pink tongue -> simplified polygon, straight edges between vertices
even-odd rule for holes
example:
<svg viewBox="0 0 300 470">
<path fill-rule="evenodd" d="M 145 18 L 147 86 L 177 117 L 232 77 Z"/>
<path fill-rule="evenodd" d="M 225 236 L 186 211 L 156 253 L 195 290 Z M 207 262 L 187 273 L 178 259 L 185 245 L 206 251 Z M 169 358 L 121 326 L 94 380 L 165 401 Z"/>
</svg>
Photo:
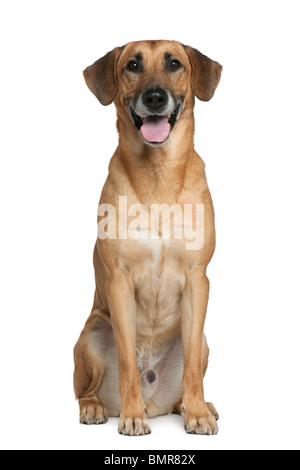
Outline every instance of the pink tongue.
<svg viewBox="0 0 300 470">
<path fill-rule="evenodd" d="M 168 137 L 170 132 L 171 127 L 166 117 L 162 116 L 149 116 L 144 119 L 144 122 L 141 128 L 141 132 L 145 140 L 149 142 L 156 142 L 161 143 L 165 141 Z"/>
</svg>

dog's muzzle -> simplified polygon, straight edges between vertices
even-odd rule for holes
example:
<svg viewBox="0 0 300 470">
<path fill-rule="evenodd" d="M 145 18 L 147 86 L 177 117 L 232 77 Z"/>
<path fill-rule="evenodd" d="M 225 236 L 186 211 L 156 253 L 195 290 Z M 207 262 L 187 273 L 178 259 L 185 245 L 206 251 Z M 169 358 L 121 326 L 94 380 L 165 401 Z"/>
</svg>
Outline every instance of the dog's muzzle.
<svg viewBox="0 0 300 470">
<path fill-rule="evenodd" d="M 177 103 L 168 91 L 161 88 L 150 88 L 142 93 L 134 103 L 130 106 L 130 110 L 133 121 L 138 131 L 140 131 L 146 142 L 155 145 L 164 143 L 168 139 L 170 134 L 176 123 L 183 104 L 184 98 L 181 98 Z"/>
</svg>

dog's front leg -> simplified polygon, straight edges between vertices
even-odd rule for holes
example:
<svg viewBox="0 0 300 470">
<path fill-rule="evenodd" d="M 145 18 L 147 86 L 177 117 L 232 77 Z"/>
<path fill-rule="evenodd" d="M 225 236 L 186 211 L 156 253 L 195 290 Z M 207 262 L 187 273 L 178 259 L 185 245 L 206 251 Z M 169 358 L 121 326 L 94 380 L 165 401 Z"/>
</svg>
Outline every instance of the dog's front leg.
<svg viewBox="0 0 300 470">
<path fill-rule="evenodd" d="M 205 402 L 204 397 L 203 379 L 206 368 L 203 348 L 203 336 L 209 293 L 209 281 L 206 275 L 206 269 L 198 267 L 191 270 L 187 285 L 182 298 L 182 336 L 185 367 L 183 381 L 183 391 L 182 414 L 184 414 L 185 424 L 185 428 L 188 433 L 205 434 L 217 434 L 218 428 L 216 421 Z"/>
<path fill-rule="evenodd" d="M 120 270 L 111 273 L 110 279 L 106 285 L 108 298 L 118 357 L 119 381 L 119 387 L 121 399 L 121 412 L 119 424 L 119 433 L 126 435 L 141 435 L 151 433 L 146 414 L 142 396 L 141 381 L 136 359 L 136 306 L 134 292 L 134 288 L 128 276 Z"/>
</svg>

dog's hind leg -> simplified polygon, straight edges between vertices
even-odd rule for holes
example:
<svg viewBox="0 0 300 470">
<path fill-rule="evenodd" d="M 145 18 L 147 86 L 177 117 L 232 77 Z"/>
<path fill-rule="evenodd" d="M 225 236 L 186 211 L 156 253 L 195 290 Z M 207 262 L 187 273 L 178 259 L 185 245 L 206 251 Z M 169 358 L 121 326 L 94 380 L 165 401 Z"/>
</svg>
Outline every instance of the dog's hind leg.
<svg viewBox="0 0 300 470">
<path fill-rule="evenodd" d="M 106 423 L 108 419 L 108 412 L 102 405 L 98 397 L 98 394 L 106 367 L 105 355 L 101 356 L 98 350 L 96 354 L 91 345 L 91 339 L 93 332 L 98 331 L 105 322 L 104 321 L 98 311 L 94 311 L 90 316 L 86 324 L 74 349 L 75 370 L 74 373 L 74 389 L 76 397 L 79 401 L 80 413 L 80 422 L 83 424 L 99 424 Z"/>
</svg>

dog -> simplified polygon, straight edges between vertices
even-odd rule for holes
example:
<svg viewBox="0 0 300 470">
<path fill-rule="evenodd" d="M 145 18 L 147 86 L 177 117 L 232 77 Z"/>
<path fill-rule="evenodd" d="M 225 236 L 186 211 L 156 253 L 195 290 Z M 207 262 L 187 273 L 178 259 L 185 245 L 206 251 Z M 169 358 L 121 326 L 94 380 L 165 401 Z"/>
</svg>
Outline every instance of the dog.
<svg viewBox="0 0 300 470">
<path fill-rule="evenodd" d="M 93 308 L 74 350 L 75 367 L 74 376 L 74 390 L 80 409 L 80 423 L 85 424 L 105 424 L 110 416 L 119 417 L 119 434 L 135 436 L 150 434 L 149 418 L 172 413 L 183 414 L 185 429 L 188 433 L 215 435 L 218 431 L 218 413 L 213 404 L 205 402 L 203 382 L 208 363 L 209 351 L 204 331 L 209 292 L 209 281 L 205 272 L 215 250 L 215 218 L 213 205 L 205 174 L 205 165 L 194 149 L 194 111 L 195 97 L 203 101 L 210 101 L 220 81 L 222 66 L 193 48 L 174 41 L 140 41 L 116 48 L 84 70 L 84 78 L 89 89 L 104 106 L 116 103 L 119 144 L 110 162 L 108 176 L 101 195 L 98 216 L 99 233 L 94 252 L 94 263 L 96 286 Z M 161 210 L 168 208 L 171 221 L 168 236 L 162 236 L 164 217 Z M 197 235 L 196 206 L 202 215 L 199 225 L 202 235 L 193 246 L 189 233 Z M 152 217 L 154 208 L 160 213 L 158 219 Z M 188 208 L 183 215 L 180 211 Z"/>
</svg>

